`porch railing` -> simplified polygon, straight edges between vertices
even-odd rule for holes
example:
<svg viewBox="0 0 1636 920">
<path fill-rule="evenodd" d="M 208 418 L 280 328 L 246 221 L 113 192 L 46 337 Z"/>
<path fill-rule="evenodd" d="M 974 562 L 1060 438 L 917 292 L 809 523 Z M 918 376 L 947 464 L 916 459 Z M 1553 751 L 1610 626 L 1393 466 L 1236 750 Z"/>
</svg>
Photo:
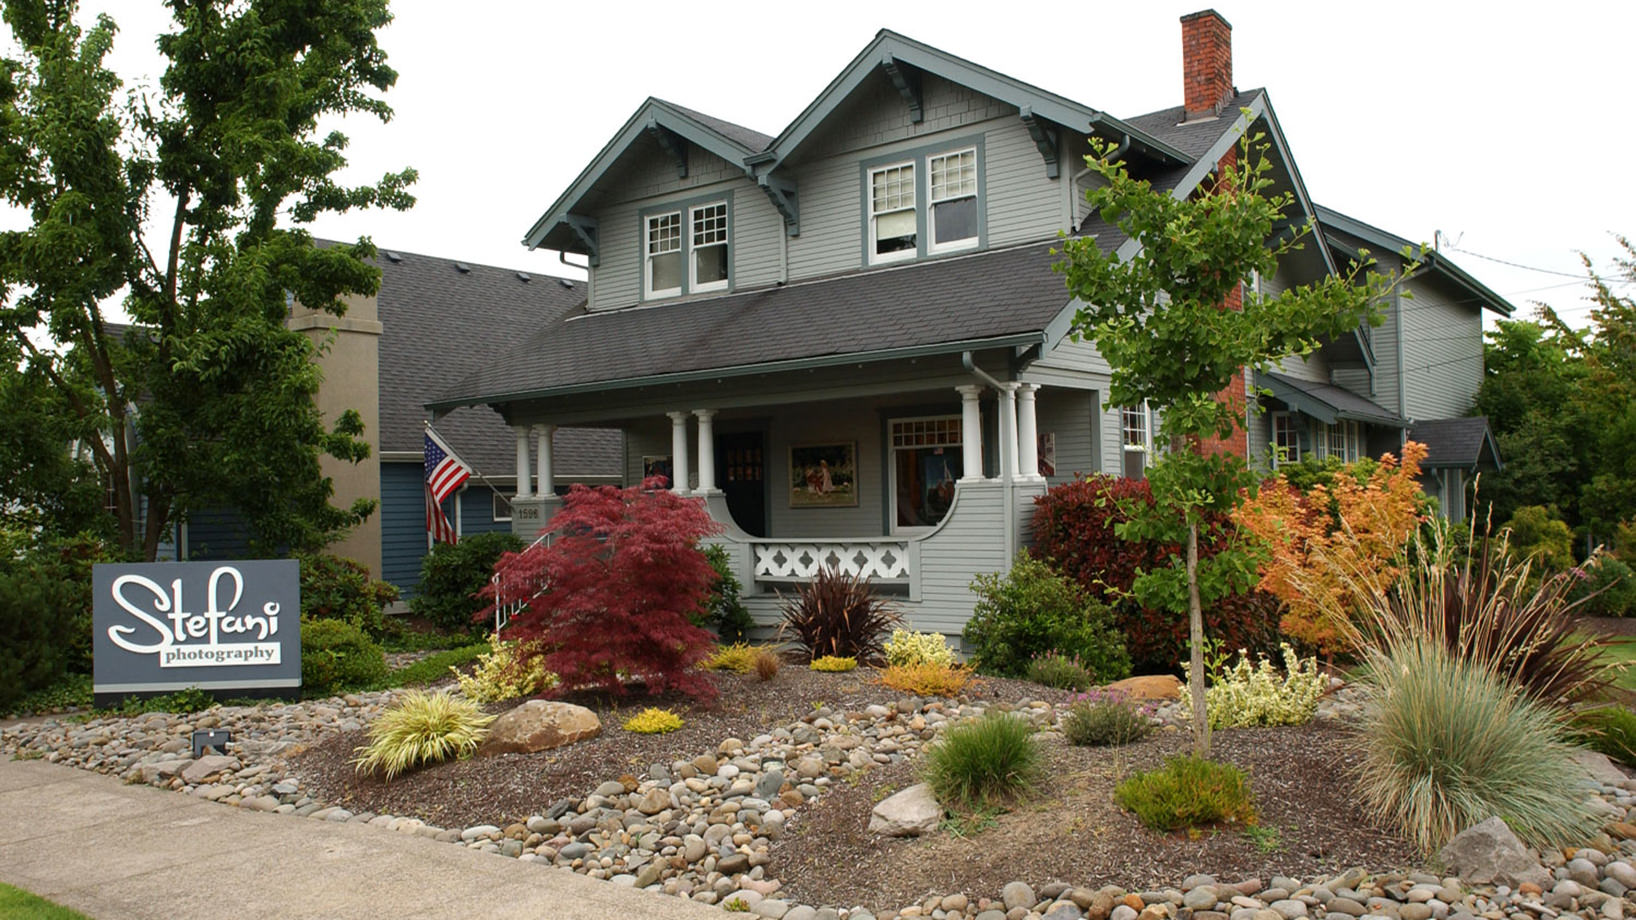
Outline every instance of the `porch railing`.
<svg viewBox="0 0 1636 920">
<path fill-rule="evenodd" d="M 530 600 L 539 596 L 546 589 L 543 583 L 518 590 L 515 597 L 506 597 L 499 574 L 496 573 L 490 577 L 495 590 L 495 632 L 499 633 L 517 613 L 521 612 Z M 544 532 L 521 552 L 526 553 L 543 543 L 549 543 L 550 532 Z"/>
<path fill-rule="evenodd" d="M 758 540 L 751 543 L 756 581 L 803 581 L 813 578 L 821 569 L 831 568 L 853 577 L 865 577 L 876 583 L 907 583 L 912 575 L 909 542 L 905 540 L 819 541 L 792 541 Z"/>
</svg>

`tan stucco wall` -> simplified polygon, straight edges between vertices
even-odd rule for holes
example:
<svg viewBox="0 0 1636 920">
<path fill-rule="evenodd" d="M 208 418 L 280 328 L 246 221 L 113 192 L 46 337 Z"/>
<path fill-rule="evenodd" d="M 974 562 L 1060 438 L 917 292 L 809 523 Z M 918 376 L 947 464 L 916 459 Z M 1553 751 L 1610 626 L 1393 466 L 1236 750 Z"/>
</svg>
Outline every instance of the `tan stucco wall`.
<svg viewBox="0 0 1636 920">
<path fill-rule="evenodd" d="M 326 425 L 333 425 L 336 418 L 347 409 L 357 410 L 364 424 L 363 439 L 370 444 L 370 457 L 355 464 L 326 456 L 321 458 L 321 469 L 334 483 L 333 505 L 347 507 L 358 498 L 380 499 L 379 341 L 382 330 L 375 297 L 346 297 L 347 309 L 343 317 L 307 309 L 298 303 L 293 304 L 288 326 L 307 335 L 317 346 L 335 332 L 328 351 L 317 358 L 325 378 L 317 400 Z M 330 546 L 328 551 L 366 565 L 377 578 L 381 575 L 382 541 L 379 509 L 361 525 Z"/>
</svg>

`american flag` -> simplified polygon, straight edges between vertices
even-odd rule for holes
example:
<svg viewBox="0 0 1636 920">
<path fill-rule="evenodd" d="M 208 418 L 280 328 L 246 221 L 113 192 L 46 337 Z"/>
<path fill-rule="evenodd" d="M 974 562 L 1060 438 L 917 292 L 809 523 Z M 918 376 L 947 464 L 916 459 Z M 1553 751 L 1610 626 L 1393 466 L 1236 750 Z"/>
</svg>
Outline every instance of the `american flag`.
<svg viewBox="0 0 1636 920">
<path fill-rule="evenodd" d="M 456 491 L 470 476 L 472 472 L 428 426 L 425 431 L 423 451 L 426 493 L 426 529 L 433 540 L 452 544 L 457 541 L 455 529 L 444 513 L 441 504 L 448 496 Z"/>
</svg>

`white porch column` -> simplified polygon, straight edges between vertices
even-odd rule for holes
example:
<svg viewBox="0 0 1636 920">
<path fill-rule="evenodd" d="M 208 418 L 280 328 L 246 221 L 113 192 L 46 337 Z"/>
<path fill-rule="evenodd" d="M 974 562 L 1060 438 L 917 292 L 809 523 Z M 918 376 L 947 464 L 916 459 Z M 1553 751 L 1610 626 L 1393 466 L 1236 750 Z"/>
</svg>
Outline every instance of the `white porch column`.
<svg viewBox="0 0 1636 920">
<path fill-rule="evenodd" d="M 684 494 L 688 492 L 689 477 L 687 425 L 688 413 L 682 410 L 666 413 L 672 422 L 672 491 Z"/>
<path fill-rule="evenodd" d="M 538 494 L 548 498 L 554 496 L 554 477 L 552 465 L 553 436 L 557 426 L 548 424 L 534 426 L 537 442 L 537 486 Z"/>
<path fill-rule="evenodd" d="M 700 409 L 693 412 L 697 419 L 698 455 L 698 492 L 709 493 L 716 491 L 713 434 L 713 417 L 717 411 L 713 409 Z"/>
<path fill-rule="evenodd" d="M 963 469 L 962 481 L 977 481 L 982 479 L 981 421 L 979 399 L 981 388 L 976 385 L 963 385 L 955 388 L 961 394 L 962 404 L 962 424 L 961 428 Z"/>
<path fill-rule="evenodd" d="M 1016 409 L 1016 396 L 1018 384 L 1014 382 L 1006 382 L 1001 384 L 999 396 L 999 430 L 1000 480 L 1007 482 L 1016 481 L 1018 474 L 1018 463 L 1017 459 L 1018 447 Z"/>
<path fill-rule="evenodd" d="M 516 438 L 516 498 L 531 498 L 529 459 L 528 426 L 515 426 L 514 430 Z"/>
<path fill-rule="evenodd" d="M 1039 472 L 1039 466 L 1036 403 L 1036 395 L 1039 385 L 1032 383 L 1021 383 L 1018 390 L 1018 430 L 1020 479 L 1031 481 L 1040 481 L 1044 478 Z"/>
</svg>

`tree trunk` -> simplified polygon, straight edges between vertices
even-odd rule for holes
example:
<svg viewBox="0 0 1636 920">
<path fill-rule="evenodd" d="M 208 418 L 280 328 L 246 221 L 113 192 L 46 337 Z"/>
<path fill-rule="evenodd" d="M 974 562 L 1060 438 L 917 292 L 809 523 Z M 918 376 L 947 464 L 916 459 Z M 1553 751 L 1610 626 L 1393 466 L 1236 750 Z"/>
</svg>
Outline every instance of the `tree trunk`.
<svg viewBox="0 0 1636 920">
<path fill-rule="evenodd" d="M 1198 527 L 1196 523 L 1189 522 L 1186 561 L 1190 630 L 1190 654 L 1189 685 L 1193 713 L 1194 755 L 1206 759 L 1210 754 L 1210 730 L 1206 711 L 1204 661 L 1204 633 L 1198 581 Z"/>
</svg>

